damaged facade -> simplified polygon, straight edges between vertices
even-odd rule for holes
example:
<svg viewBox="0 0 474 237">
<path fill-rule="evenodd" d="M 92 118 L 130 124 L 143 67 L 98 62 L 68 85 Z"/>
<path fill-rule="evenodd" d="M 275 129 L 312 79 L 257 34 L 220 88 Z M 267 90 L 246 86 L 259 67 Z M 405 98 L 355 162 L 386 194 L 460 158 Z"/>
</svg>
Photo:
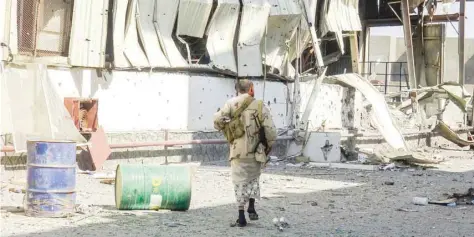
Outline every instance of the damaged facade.
<svg viewBox="0 0 474 237">
<path fill-rule="evenodd" d="M 370 118 L 389 144 L 396 148 L 407 149 L 403 136 L 395 124 L 382 94 L 363 78 L 355 74 L 340 75 L 324 78 L 325 74 L 363 73 L 366 69 L 363 64 L 368 56 L 366 42 L 368 26 L 362 24 L 361 19 L 370 18 L 368 12 L 373 6 L 361 0 L 216 0 L 109 0 L 60 0 L 40 1 L 3 0 L 0 4 L 0 40 L 2 94 L 2 135 L 10 134 L 5 145 L 14 147 L 17 152 L 25 151 L 24 141 L 33 138 L 68 139 L 85 142 L 71 119 L 56 119 L 67 117 L 66 109 L 61 107 L 65 98 L 92 99 L 97 100 L 96 123 L 106 131 L 110 144 L 164 140 L 188 140 L 221 138 L 213 129 L 211 116 L 224 102 L 235 94 L 233 85 L 236 79 L 246 77 L 255 81 L 256 97 L 263 99 L 271 110 L 275 124 L 285 136 L 293 128 L 314 131 L 322 128 L 350 135 L 354 129 L 363 128 L 364 119 Z M 181 152 L 169 153 L 181 160 L 200 159 L 223 160 L 226 152 L 224 145 L 193 146 L 184 145 Z M 137 151 L 135 155 L 120 150 L 118 156 L 163 156 L 160 152 Z M 274 151 L 281 155 L 286 155 L 286 142 L 281 142 L 281 148 Z M 366 104 L 372 104 L 372 112 L 368 112 Z M 349 65 L 339 67 L 346 58 Z M 364 104 L 361 91 L 369 102 Z M 324 83 L 316 83 L 319 76 Z"/>
</svg>

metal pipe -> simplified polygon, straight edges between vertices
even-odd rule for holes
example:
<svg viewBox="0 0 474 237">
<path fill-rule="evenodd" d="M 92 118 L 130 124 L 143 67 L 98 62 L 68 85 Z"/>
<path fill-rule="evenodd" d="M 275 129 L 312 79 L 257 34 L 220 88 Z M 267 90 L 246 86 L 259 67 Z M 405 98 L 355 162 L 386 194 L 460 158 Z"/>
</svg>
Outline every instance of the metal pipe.
<svg viewBox="0 0 474 237">
<path fill-rule="evenodd" d="M 461 0 L 460 3 L 460 12 L 459 27 L 458 25 L 459 31 L 459 41 L 458 45 L 459 45 L 458 49 L 459 57 L 459 76 L 458 80 L 460 85 L 464 85 L 465 73 L 465 58 L 464 54 L 465 36 L 465 13 L 466 9 L 465 8 L 466 0 Z"/>
<path fill-rule="evenodd" d="M 135 142 L 116 144 L 112 144 L 108 146 L 112 149 L 129 148 L 150 147 L 163 146 L 167 147 L 172 146 L 189 145 L 198 144 L 204 145 L 215 144 L 224 144 L 229 143 L 224 139 L 208 139 L 204 140 L 178 140 L 151 142 Z M 2 152 L 15 152 L 14 146 L 3 146 L 0 150 Z M 277 138 L 277 141 L 284 140 L 291 140 L 294 138 L 291 136 L 281 136 Z"/>
</svg>

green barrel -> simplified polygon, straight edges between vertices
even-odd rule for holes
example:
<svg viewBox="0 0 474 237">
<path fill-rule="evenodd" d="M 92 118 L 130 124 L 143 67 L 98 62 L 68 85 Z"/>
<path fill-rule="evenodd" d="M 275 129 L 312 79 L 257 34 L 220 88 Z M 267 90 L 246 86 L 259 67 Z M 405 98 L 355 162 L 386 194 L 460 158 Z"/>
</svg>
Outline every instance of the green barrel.
<svg viewBox="0 0 474 237">
<path fill-rule="evenodd" d="M 180 165 L 146 165 L 125 164 L 117 166 L 116 172 L 115 189 L 115 198 L 117 210 L 151 210 L 166 209 L 180 211 L 188 210 L 191 202 L 192 178 L 192 172 L 190 166 Z"/>
</svg>

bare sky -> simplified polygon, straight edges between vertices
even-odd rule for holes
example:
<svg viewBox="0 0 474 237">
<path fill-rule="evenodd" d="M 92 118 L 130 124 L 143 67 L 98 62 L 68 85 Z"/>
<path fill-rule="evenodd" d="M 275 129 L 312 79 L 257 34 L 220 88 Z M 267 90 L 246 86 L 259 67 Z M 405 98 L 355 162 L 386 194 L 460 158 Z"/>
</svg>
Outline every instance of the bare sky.
<svg viewBox="0 0 474 237">
<path fill-rule="evenodd" d="M 466 38 L 474 38 L 474 2 L 466 2 L 466 15 L 465 30 L 465 34 Z M 387 35 L 399 37 L 403 37 L 403 30 L 401 26 L 396 26 L 394 27 L 375 27 L 370 30 L 371 35 Z M 452 24 L 448 22 L 446 24 L 446 37 L 457 37 L 458 33 L 457 32 L 458 22 L 452 22 Z M 448 13 L 454 13 L 459 12 L 459 3 L 453 3 L 449 8 Z M 441 4 L 438 4 L 437 14 L 442 14 L 443 10 Z"/>
</svg>

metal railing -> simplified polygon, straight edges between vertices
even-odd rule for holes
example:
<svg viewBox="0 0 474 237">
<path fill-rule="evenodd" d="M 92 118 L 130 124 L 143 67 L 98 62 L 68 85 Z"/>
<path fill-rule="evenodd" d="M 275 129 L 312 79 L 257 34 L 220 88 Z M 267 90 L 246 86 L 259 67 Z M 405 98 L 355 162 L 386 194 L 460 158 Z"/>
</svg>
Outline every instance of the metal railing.
<svg viewBox="0 0 474 237">
<path fill-rule="evenodd" d="M 405 88 L 409 89 L 408 78 L 408 74 L 404 72 L 406 72 L 406 62 L 385 62 L 373 61 L 369 61 L 361 64 L 364 72 L 360 74 L 369 78 L 374 77 L 371 81 L 375 80 L 381 82 L 378 79 L 379 75 L 383 77 L 383 83 L 372 84 L 385 94 L 389 93 L 389 88 L 398 88 L 398 91 L 391 91 L 394 92 L 401 92 Z M 396 83 L 390 83 L 394 81 Z M 397 79 L 399 80 L 394 80 L 394 78 Z"/>
</svg>

